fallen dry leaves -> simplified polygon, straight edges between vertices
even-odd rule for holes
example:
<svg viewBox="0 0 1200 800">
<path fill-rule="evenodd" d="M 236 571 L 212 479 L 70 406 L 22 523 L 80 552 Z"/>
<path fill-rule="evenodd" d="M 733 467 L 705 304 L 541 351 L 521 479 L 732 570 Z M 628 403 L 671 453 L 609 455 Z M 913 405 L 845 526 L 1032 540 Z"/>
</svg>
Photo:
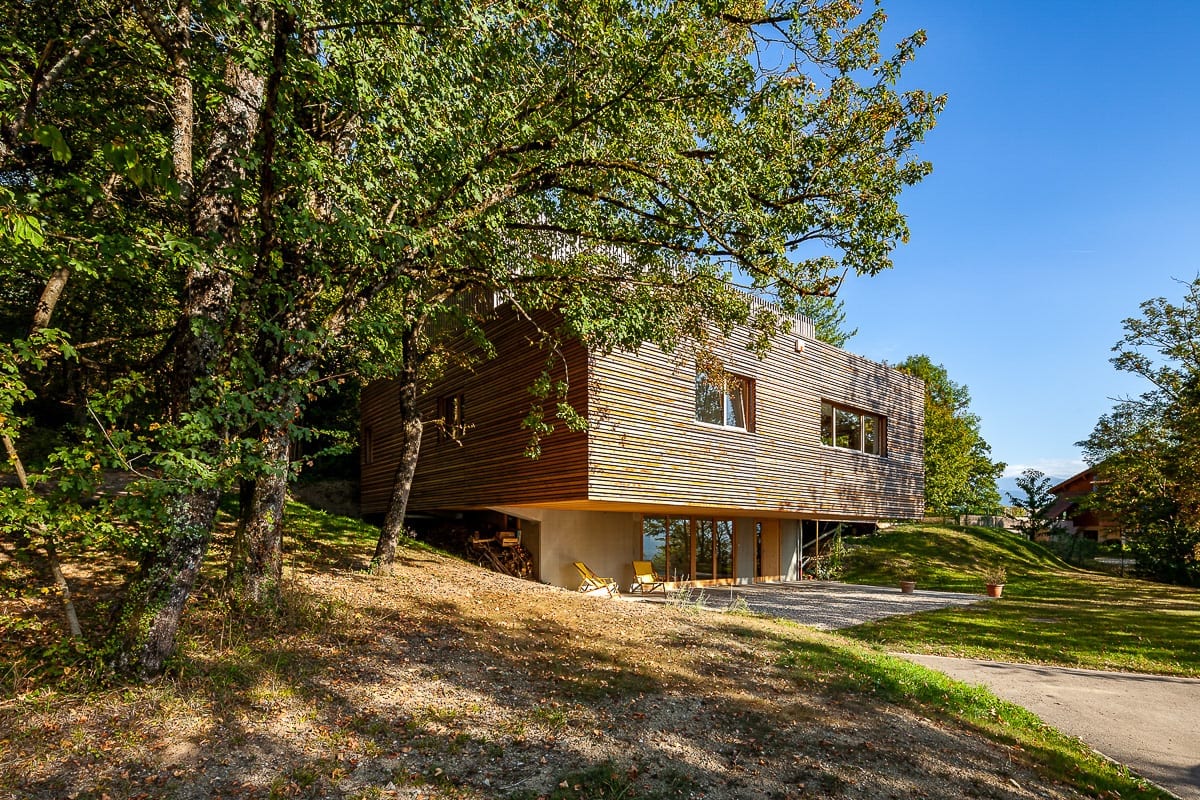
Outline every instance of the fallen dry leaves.
<svg viewBox="0 0 1200 800">
<path fill-rule="evenodd" d="M 264 630 L 260 623 L 232 617 L 214 594 L 199 592 L 191 609 L 179 664 L 170 677 L 156 685 L 77 694 L 48 690 L 23 694 L 0 705 L 0 792 L 16 797 L 205 798 L 329 797 L 472 798 L 509 797 L 901 798 L 905 797 L 1068 798 L 1078 795 L 1041 777 L 1024 753 L 961 727 L 831 686 L 828 675 L 808 675 L 780 664 L 780 647 L 825 647 L 833 639 L 813 631 L 758 618 L 702 613 L 668 606 L 604 600 L 489 573 L 439 554 L 408 550 L 391 575 L 371 575 L 347 565 L 291 569 L 281 621 Z"/>
</svg>

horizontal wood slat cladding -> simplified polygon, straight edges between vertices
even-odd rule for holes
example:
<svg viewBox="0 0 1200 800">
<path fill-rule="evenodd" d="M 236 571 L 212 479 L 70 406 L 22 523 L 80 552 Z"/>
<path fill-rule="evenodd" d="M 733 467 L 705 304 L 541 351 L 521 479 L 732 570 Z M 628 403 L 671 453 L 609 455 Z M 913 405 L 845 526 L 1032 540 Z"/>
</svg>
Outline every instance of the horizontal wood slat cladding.
<svg viewBox="0 0 1200 800">
<path fill-rule="evenodd" d="M 755 379 L 756 421 L 754 433 L 695 422 L 694 367 L 647 345 L 636 355 L 622 353 L 591 358 L 591 426 L 588 451 L 589 500 L 685 506 L 700 505 L 808 515 L 867 519 L 920 517 L 923 510 L 923 384 L 910 376 L 814 340 L 804 339 L 802 352 L 796 352 L 794 336 L 782 336 L 764 360 L 731 348 L 722 353 L 728 371 Z M 886 416 L 887 456 L 879 457 L 820 444 L 820 404 L 823 399 Z"/>
<path fill-rule="evenodd" d="M 506 310 L 487 330 L 498 355 L 471 368 L 451 367 L 420 401 L 422 418 L 426 421 L 418 466 L 408 506 L 413 510 L 448 509 L 520 504 L 531 500 L 558 501 L 587 499 L 587 438 L 584 432 L 567 432 L 559 422 L 555 432 L 541 441 L 542 455 L 536 460 L 523 455 L 531 434 L 521 426 L 535 398 L 527 391 L 547 365 L 551 353 L 535 345 L 538 330 L 528 321 Z M 361 505 L 365 515 L 386 511 L 399 458 L 398 391 L 394 382 L 382 381 L 365 387 L 360 404 L 364 437 L 370 434 L 370 447 L 362 447 Z M 587 414 L 586 354 L 580 343 L 564 345 L 550 374 L 557 380 L 569 379 L 568 399 L 580 413 Z M 459 441 L 446 438 L 432 422 L 439 417 L 438 398 L 461 393 L 467 429 Z M 552 397 L 545 402 L 549 422 L 556 400 Z M 545 316 L 537 322 L 551 328 L 556 320 Z M 365 462 L 368 448 L 372 461 Z"/>
<path fill-rule="evenodd" d="M 488 330 L 497 356 L 468 370 L 452 367 L 421 401 L 424 419 L 436 419 L 438 397 L 462 393 L 467 430 L 460 443 L 445 438 L 427 421 L 410 509 L 423 510 L 525 505 L 571 508 L 673 509 L 691 506 L 752 511 L 758 514 L 833 519 L 917 518 L 923 513 L 923 436 L 924 388 L 921 381 L 874 362 L 811 339 L 782 335 L 764 360 L 731 345 L 722 355 L 730 372 L 753 379 L 756 404 L 754 432 L 705 425 L 695 421 L 694 366 L 647 344 L 636 354 L 588 355 L 580 343 L 566 345 L 555 367 L 555 378 L 570 377 L 570 402 L 590 419 L 587 433 L 559 431 L 543 440 L 541 457 L 534 461 L 523 455 L 530 433 L 520 426 L 533 400 L 527 390 L 546 365 L 548 353 L 531 343 L 537 333 L 529 322 L 503 310 Z M 398 458 L 398 394 L 394 383 L 382 382 L 366 387 L 361 401 L 363 438 L 362 507 L 365 514 L 385 511 Z M 822 399 L 886 417 L 886 456 L 875 456 L 820 444 L 820 408 Z"/>
</svg>

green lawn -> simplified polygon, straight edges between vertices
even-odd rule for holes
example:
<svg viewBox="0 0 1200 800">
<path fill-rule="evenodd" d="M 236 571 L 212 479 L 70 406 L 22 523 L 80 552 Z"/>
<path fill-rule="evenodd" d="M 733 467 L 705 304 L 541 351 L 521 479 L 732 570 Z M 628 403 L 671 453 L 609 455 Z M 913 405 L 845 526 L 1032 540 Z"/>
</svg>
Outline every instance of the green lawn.
<svg viewBox="0 0 1200 800">
<path fill-rule="evenodd" d="M 1008 572 L 1002 599 L 912 616 L 896 617 L 842 631 L 847 635 L 892 650 L 1078 667 L 1200 677 L 1200 591 L 1128 578 L 1120 578 L 1070 567 L 1042 547 L 1014 534 L 989 529 L 910 525 L 857 541 L 848 554 L 844 581 L 893 585 L 903 572 L 914 571 L 919 588 L 983 593 L 985 569 L 1002 565 Z"/>
</svg>

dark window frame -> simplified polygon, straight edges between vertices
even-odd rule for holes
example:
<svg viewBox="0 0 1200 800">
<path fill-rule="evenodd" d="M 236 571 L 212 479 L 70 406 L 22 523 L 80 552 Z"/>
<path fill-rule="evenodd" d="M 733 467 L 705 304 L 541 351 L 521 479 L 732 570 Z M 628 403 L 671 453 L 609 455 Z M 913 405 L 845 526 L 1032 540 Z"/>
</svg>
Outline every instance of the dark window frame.
<svg viewBox="0 0 1200 800">
<path fill-rule="evenodd" d="M 465 394 L 460 392 L 444 395 L 438 398 L 438 412 L 441 423 L 441 438 L 449 440 L 459 441 L 464 437 L 466 430 L 465 405 Z"/>
<path fill-rule="evenodd" d="M 849 450 L 873 456 L 887 457 L 887 416 L 829 400 L 821 400 L 819 432 L 821 445 L 843 450 Z M 848 429 L 844 440 L 840 429 L 844 425 Z"/>
<path fill-rule="evenodd" d="M 374 432 L 372 426 L 368 425 L 363 427 L 361 445 L 362 463 L 366 465 L 374 464 Z"/>
</svg>

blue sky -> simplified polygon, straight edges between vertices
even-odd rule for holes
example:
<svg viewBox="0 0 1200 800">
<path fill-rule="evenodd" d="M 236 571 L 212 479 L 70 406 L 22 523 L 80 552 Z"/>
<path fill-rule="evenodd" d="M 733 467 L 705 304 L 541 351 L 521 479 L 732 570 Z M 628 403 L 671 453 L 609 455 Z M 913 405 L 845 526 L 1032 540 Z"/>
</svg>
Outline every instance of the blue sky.
<svg viewBox="0 0 1200 800">
<path fill-rule="evenodd" d="M 1141 393 L 1146 387 L 1139 379 L 1117 372 L 1108 361 L 1125 319 L 1139 314 L 1138 304 L 1153 297 L 1182 298 L 1183 288 L 1173 279 L 1192 280 L 1200 271 L 1200 2 L 1176 2 L 889 0 L 888 42 L 925 28 L 929 40 L 906 74 L 905 83 L 949 95 L 948 105 L 919 153 L 934 164 L 934 174 L 902 197 L 912 236 L 894 255 L 895 268 L 872 278 L 848 279 L 841 292 L 850 325 L 860 330 L 847 349 L 891 364 L 919 352 L 946 366 L 951 379 L 968 386 L 987 442 L 1013 475 L 1028 465 L 1061 477 L 1083 468 L 1076 442 L 1085 438 L 1115 397 Z"/>
</svg>

